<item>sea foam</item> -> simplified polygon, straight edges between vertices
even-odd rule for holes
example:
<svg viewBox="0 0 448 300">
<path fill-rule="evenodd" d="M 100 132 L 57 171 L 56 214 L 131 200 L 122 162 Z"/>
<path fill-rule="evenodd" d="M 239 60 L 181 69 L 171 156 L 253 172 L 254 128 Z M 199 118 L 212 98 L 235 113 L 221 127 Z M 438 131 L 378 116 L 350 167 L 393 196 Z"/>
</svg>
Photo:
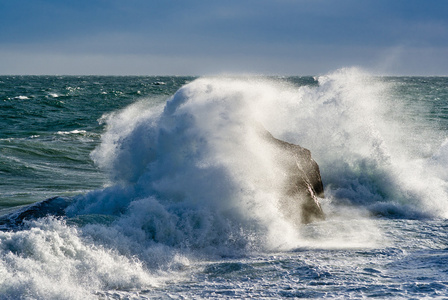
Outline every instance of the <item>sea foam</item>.
<svg viewBox="0 0 448 300">
<path fill-rule="evenodd" d="M 122 110 L 102 117 L 107 127 L 100 144 L 92 153 L 92 160 L 109 175 L 109 187 L 78 196 L 67 210 L 66 221 L 49 218 L 30 222 L 23 231 L 0 233 L 1 277 L 1 292 L 11 298 L 38 295 L 42 298 L 92 298 L 101 291 L 122 290 L 130 291 L 146 289 L 162 284 L 165 277 L 179 276 L 190 265 L 203 258 L 241 256 L 253 253 L 287 250 L 303 247 L 337 248 L 352 247 L 373 247 L 385 244 L 381 232 L 371 218 L 372 214 L 400 218 L 431 216 L 445 217 L 447 213 L 446 174 L 438 165 L 445 162 L 447 157 L 446 142 L 431 158 L 411 150 L 410 134 L 418 135 L 410 122 L 395 122 L 398 101 L 392 93 L 390 85 L 357 69 L 344 69 L 318 78 L 318 86 L 298 86 L 273 79 L 238 77 L 218 77 L 200 78 L 184 86 L 162 106 L 154 106 L 147 98 Z M 256 126 L 262 126 L 278 138 L 310 149 L 322 172 L 326 197 L 322 202 L 328 220 L 315 225 L 299 228 L 282 214 L 278 206 L 283 170 L 273 163 L 275 152 L 256 133 Z"/>
<path fill-rule="evenodd" d="M 86 213 L 94 207 L 102 207 L 95 210 L 121 211 L 132 201 L 146 196 L 155 197 L 162 202 L 187 203 L 241 212 L 248 208 L 248 216 L 266 227 L 271 229 L 261 211 L 274 210 L 274 219 L 278 219 L 276 207 L 280 171 L 272 164 L 274 152 L 253 132 L 254 124 L 260 124 L 278 138 L 308 148 L 320 166 L 328 198 L 336 203 L 353 206 L 388 215 L 383 207 L 389 207 L 403 217 L 429 214 L 445 217 L 447 208 L 444 180 L 429 167 L 436 157 L 431 160 L 419 153 L 420 144 L 412 144 L 414 136 L 419 134 L 412 122 L 401 118 L 402 102 L 392 91 L 393 86 L 360 70 L 352 68 L 340 70 L 317 78 L 319 85 L 298 87 L 284 82 L 261 78 L 223 77 L 200 78 L 181 88 L 164 106 L 149 107 L 142 101 L 122 111 L 105 117 L 108 128 L 102 139 L 102 144 L 91 154 L 94 161 L 110 175 L 114 201 L 110 201 L 107 192 L 98 194 L 103 201 L 89 194 L 82 205 Z M 117 200 L 117 189 L 121 189 L 125 199 Z M 421 132 L 427 136 L 419 140 L 432 140 L 428 132 Z M 106 208 L 104 202 L 108 202 L 114 209 Z M 382 206 L 382 212 L 376 210 Z"/>
</svg>

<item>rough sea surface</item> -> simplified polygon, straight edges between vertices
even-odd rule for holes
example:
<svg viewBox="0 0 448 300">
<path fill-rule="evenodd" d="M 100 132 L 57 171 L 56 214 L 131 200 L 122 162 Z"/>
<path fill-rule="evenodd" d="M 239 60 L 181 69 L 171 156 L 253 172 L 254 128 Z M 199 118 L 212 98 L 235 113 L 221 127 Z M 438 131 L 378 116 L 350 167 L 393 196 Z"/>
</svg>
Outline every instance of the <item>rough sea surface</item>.
<svg viewBox="0 0 448 300">
<path fill-rule="evenodd" d="M 0 216 L 5 220 L 17 210 L 51 197 L 59 196 L 70 205 L 62 207 L 65 215 L 30 219 L 19 226 L 3 222 L 0 228 L 0 299 L 174 299 L 207 298 L 366 298 L 415 299 L 448 297 L 448 77 L 377 77 L 352 67 L 315 77 L 214 76 L 208 77 L 0 76 Z M 274 154 L 253 129 L 260 124 L 277 138 L 308 148 L 320 167 L 325 190 L 325 198 L 320 199 L 327 220 L 299 226 L 287 218 L 279 208 L 282 171 L 274 162 Z"/>
</svg>

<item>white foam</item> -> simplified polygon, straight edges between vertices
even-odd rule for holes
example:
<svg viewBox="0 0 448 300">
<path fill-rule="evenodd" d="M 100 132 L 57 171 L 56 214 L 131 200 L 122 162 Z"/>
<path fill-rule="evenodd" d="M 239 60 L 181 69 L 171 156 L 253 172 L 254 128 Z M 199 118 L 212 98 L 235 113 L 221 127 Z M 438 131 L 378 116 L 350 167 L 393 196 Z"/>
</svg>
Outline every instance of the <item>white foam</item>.
<svg viewBox="0 0 448 300">
<path fill-rule="evenodd" d="M 108 131 L 103 138 L 103 143 L 91 154 L 95 161 L 110 172 L 112 181 L 128 187 L 118 192 L 116 187 L 100 195 L 90 194 L 84 202 L 82 213 L 103 211 L 119 211 L 141 196 L 151 196 L 152 201 L 157 201 L 172 218 L 196 218 L 207 225 L 216 227 L 223 245 L 230 235 L 248 247 L 281 247 L 297 243 L 297 234 L 291 222 L 285 219 L 277 207 L 283 178 L 282 171 L 274 163 L 274 150 L 255 133 L 255 125 L 260 122 L 258 117 L 262 112 L 257 107 L 263 108 L 280 90 L 280 86 L 261 80 L 246 80 L 223 78 L 210 78 L 197 80 L 181 89 L 168 102 L 163 110 L 159 108 L 146 110 L 140 104 L 108 118 Z M 185 231 L 180 234 L 194 241 L 190 236 L 198 234 L 194 229 L 190 232 Z M 239 227 L 245 232 L 232 232 Z M 170 203 L 180 203 L 177 208 Z M 177 222 L 190 222 L 190 220 L 181 220 Z M 256 244 L 251 240 L 258 238 Z M 211 228 L 202 228 L 205 232 Z M 209 219 L 203 217 L 209 215 Z"/>
<path fill-rule="evenodd" d="M 13 99 L 22 100 L 26 100 L 31 99 L 27 96 L 20 95 L 20 96 L 13 97 L 15 98 Z"/>
<path fill-rule="evenodd" d="M 62 135 L 77 134 L 85 134 L 88 132 L 84 130 L 73 130 L 71 131 L 58 131 L 57 134 Z"/>
<path fill-rule="evenodd" d="M 364 132 L 367 127 L 373 134 L 366 136 L 367 145 L 362 148 L 340 141 L 330 141 L 332 124 L 322 124 L 322 115 L 329 111 L 327 118 L 331 120 L 353 106 L 350 102 L 356 102 L 357 92 L 350 91 L 348 85 L 355 84 L 353 77 L 360 75 L 364 81 L 371 80 L 367 75 L 351 69 L 352 75 L 343 75 L 350 79 L 323 78 L 320 88 L 294 87 L 287 84 L 263 79 L 233 78 L 206 78 L 194 81 L 181 89 L 168 102 L 165 107 L 146 108 L 144 103 L 139 103 L 120 112 L 105 117 L 108 128 L 101 145 L 91 155 L 97 164 L 109 172 L 111 180 L 115 185 L 104 190 L 90 193 L 70 209 L 70 214 L 101 213 L 124 215 L 124 224 L 141 224 L 130 228 L 148 228 L 140 234 L 149 240 L 176 247 L 187 244 L 189 248 L 206 248 L 215 253 L 225 254 L 252 249 L 286 249 L 295 247 L 301 243 L 300 233 L 292 222 L 286 219 L 279 209 L 280 189 L 282 185 L 282 170 L 272 162 L 275 151 L 254 133 L 254 124 L 261 124 L 276 136 L 312 149 L 314 154 L 328 154 L 325 162 L 329 166 L 344 159 L 355 160 L 364 157 L 387 161 L 387 156 L 383 148 L 368 146 L 381 144 L 370 123 L 358 125 L 354 121 L 369 121 L 361 115 L 354 120 L 339 120 L 337 130 L 346 130 L 347 134 Z M 369 196 L 372 201 L 379 197 L 359 183 L 355 190 L 346 191 L 354 194 L 353 199 Z M 341 169 L 330 169 L 327 174 L 349 171 L 348 176 L 355 176 L 348 165 Z M 342 194 L 341 189 L 348 189 L 343 185 L 328 193 L 332 198 Z M 345 155 L 342 159 L 335 153 L 330 153 L 339 146 Z M 364 107 L 355 108 L 368 114 L 368 104 L 364 103 Z M 317 144 L 316 139 L 327 139 L 330 144 L 323 142 Z M 345 87 L 349 96 L 340 94 Z M 325 106 L 335 107 L 330 112 Z M 128 227 L 121 223 L 120 229 Z M 350 146 L 354 149 L 343 149 Z"/>
<path fill-rule="evenodd" d="M 158 284 L 156 277 L 146 270 L 139 260 L 121 255 L 115 250 L 107 249 L 92 243 L 77 230 L 53 219 L 48 219 L 33 223 L 30 229 L 17 232 L 0 232 L 0 254 L 2 258 L 0 262 L 0 284 L 3 296 L 9 299 L 22 298 L 26 295 L 32 298 L 49 299 L 93 299 L 94 293 L 99 290 L 117 289 L 126 290 L 137 288 L 142 289 L 153 287 Z"/>
<path fill-rule="evenodd" d="M 92 153 L 93 160 L 110 175 L 110 186 L 78 197 L 66 212 L 73 222 L 87 215 L 107 215 L 111 223 L 93 223 L 76 229 L 55 220 L 38 221 L 28 230 L 12 233 L 0 233 L 0 248 L 2 259 L 0 269 L 2 290 L 8 295 L 41 295 L 45 298 L 63 298 L 66 293 L 89 298 L 97 291 L 144 289 L 159 284 L 166 272 L 182 270 L 197 259 L 219 255 L 241 255 L 263 251 L 289 250 L 298 247 L 349 248 L 375 247 L 384 244 L 381 231 L 369 213 L 393 209 L 406 217 L 408 209 L 444 216 L 447 210 L 446 176 L 444 168 L 427 169 L 429 165 L 446 164 L 446 142 L 429 161 L 412 149 L 406 123 L 395 122 L 392 110 L 397 104 L 390 97 L 388 85 L 356 69 L 344 69 L 318 78 L 319 86 L 301 87 L 262 78 L 204 78 L 193 81 L 182 88 L 163 106 L 154 106 L 143 101 L 101 118 L 108 126 L 101 143 Z M 322 172 L 327 198 L 322 203 L 329 220 L 300 228 L 284 217 L 278 206 L 284 171 L 273 162 L 276 152 L 255 133 L 254 124 L 261 124 L 276 137 L 310 149 Z"/>
</svg>

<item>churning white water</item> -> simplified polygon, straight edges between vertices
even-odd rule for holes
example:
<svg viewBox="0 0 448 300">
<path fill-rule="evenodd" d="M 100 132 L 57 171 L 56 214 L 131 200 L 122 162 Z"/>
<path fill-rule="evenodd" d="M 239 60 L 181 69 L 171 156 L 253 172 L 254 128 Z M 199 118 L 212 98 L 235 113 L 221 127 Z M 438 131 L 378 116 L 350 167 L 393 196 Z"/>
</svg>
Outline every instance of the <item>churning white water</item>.
<svg viewBox="0 0 448 300">
<path fill-rule="evenodd" d="M 285 282 L 293 289 L 296 277 L 277 266 L 281 263 L 270 255 L 277 253 L 294 268 L 303 261 L 302 250 L 310 256 L 306 265 L 323 264 L 312 280 L 343 266 L 323 266 L 324 256 L 330 259 L 331 251 L 351 249 L 383 249 L 395 245 L 393 230 L 383 219 L 444 218 L 448 216 L 447 175 L 446 171 L 447 147 L 437 130 L 422 129 L 407 114 L 418 116 L 419 105 L 409 109 L 406 102 L 391 94 L 391 83 L 371 76 L 357 69 L 344 69 L 319 77 L 314 85 L 298 86 L 286 81 L 255 77 L 213 77 L 197 79 L 179 89 L 165 104 L 155 105 L 147 98 L 102 118 L 107 125 L 100 144 L 91 154 L 92 160 L 109 175 L 109 186 L 75 197 L 64 219 L 46 218 L 29 222 L 23 231 L 0 232 L 0 293 L 7 299 L 85 299 L 103 296 L 118 297 L 153 295 L 176 294 L 176 281 L 185 284 L 188 277 L 198 287 L 204 275 L 209 280 L 202 285 L 218 290 L 228 273 L 237 272 L 239 276 L 230 296 L 243 296 L 249 276 L 270 277 L 275 270 L 285 278 Z M 255 133 L 257 126 L 263 126 L 277 138 L 309 148 L 321 171 L 327 197 L 321 201 L 328 220 L 310 225 L 298 226 L 284 216 L 279 207 L 284 170 L 274 163 L 275 150 Z M 368 274 L 381 274 L 381 270 L 367 267 L 362 255 L 356 258 Z M 278 282 L 267 297 L 276 297 L 284 287 Z M 383 254 L 392 257 L 401 255 L 401 249 Z M 262 289 L 263 281 L 256 281 L 255 287 Z M 318 297 L 330 294 L 309 294 Z M 210 260 L 219 262 L 209 266 Z M 290 260 L 295 255 L 301 260 Z M 351 295 L 348 290 L 340 295 Z"/>
</svg>

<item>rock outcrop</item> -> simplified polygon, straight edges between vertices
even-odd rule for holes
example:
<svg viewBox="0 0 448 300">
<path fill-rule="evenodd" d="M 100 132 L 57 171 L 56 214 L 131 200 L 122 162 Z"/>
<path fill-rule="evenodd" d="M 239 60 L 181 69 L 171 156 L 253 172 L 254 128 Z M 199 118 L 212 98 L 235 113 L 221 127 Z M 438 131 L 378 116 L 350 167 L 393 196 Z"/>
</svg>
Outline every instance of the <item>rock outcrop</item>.
<svg viewBox="0 0 448 300">
<path fill-rule="evenodd" d="M 61 217 L 65 215 L 65 208 L 71 203 L 72 199 L 64 197 L 54 197 L 20 208 L 16 211 L 10 214 L 5 215 L 0 217 L 0 231 L 5 230 L 14 230 L 21 229 L 24 224 L 24 221 L 29 220 L 33 220 L 44 217 L 49 216 Z"/>
<path fill-rule="evenodd" d="M 324 189 L 318 165 L 311 156 L 311 152 L 306 148 L 277 139 L 270 133 L 264 129 L 259 132 L 264 139 L 276 147 L 279 151 L 277 161 L 286 172 L 286 178 L 283 189 L 284 198 L 280 201 L 284 215 L 297 223 L 308 223 L 325 219 L 318 197 L 324 198 Z"/>
</svg>

